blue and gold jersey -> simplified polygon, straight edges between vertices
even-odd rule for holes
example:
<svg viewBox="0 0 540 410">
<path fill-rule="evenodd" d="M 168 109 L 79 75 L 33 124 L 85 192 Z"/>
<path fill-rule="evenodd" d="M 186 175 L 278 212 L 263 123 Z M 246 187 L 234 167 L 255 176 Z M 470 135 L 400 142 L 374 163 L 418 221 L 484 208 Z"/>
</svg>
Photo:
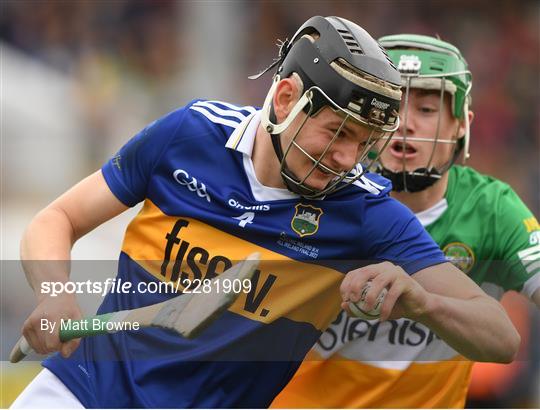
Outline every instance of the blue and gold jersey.
<svg viewBox="0 0 540 410">
<path fill-rule="evenodd" d="M 44 362 L 87 407 L 267 407 L 292 376 L 305 355 L 340 310 L 339 286 L 346 272 L 362 265 L 388 260 L 400 265 L 409 273 L 445 261 L 442 253 L 409 210 L 388 196 L 389 181 L 369 173 L 354 184 L 322 200 L 306 200 L 284 189 L 266 187 L 257 180 L 251 158 L 260 112 L 252 107 L 238 107 L 222 102 L 197 100 L 151 124 L 127 143 L 101 170 L 114 196 L 130 207 L 144 200 L 144 206 L 127 228 L 119 260 L 118 278 L 130 282 L 168 282 L 212 278 L 253 252 L 261 252 L 262 261 L 253 278 L 251 292 L 242 294 L 225 314 L 194 340 L 187 340 L 168 330 L 150 329 L 86 338 L 69 360 L 56 355 Z M 175 294 L 108 293 L 98 313 L 136 308 L 163 301 Z"/>
</svg>

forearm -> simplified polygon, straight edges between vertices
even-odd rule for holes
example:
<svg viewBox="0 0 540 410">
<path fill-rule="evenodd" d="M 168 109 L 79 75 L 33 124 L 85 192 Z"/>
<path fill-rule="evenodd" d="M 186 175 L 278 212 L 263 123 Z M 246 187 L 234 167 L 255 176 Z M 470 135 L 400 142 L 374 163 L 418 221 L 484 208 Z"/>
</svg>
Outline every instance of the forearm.
<svg viewBox="0 0 540 410">
<path fill-rule="evenodd" d="M 42 285 L 45 281 L 52 282 L 65 282 L 69 281 L 71 248 L 76 241 L 99 225 L 126 210 L 127 206 L 120 202 L 110 190 L 101 172 L 97 171 L 73 187 L 36 215 L 24 233 L 21 243 L 21 258 L 27 278 L 38 300 L 37 306 L 24 323 L 23 334 L 31 346 L 36 352 L 44 354 L 59 350 L 65 358 L 77 348 L 79 342 L 75 340 L 63 344 L 59 338 L 59 327 L 53 332 L 42 331 L 41 324 L 43 319 L 56 323 L 62 319 L 80 319 L 82 315 L 74 293 L 63 293 L 53 296 L 44 286 L 42 294 Z"/>
<path fill-rule="evenodd" d="M 477 296 L 464 300 L 429 293 L 426 309 L 416 320 L 426 325 L 453 348 L 461 354 L 474 361 L 484 361 L 508 363 L 514 359 L 520 345 L 520 337 L 502 306 L 495 300 L 487 296 Z"/>
<path fill-rule="evenodd" d="M 27 228 L 22 238 L 20 250 L 22 263 L 28 281 L 33 290 L 39 302 L 45 295 L 41 293 L 41 282 L 46 281 L 67 281 L 69 277 L 70 265 L 70 252 L 75 239 L 73 229 L 69 220 L 62 211 L 48 206 L 36 216 Z"/>
</svg>

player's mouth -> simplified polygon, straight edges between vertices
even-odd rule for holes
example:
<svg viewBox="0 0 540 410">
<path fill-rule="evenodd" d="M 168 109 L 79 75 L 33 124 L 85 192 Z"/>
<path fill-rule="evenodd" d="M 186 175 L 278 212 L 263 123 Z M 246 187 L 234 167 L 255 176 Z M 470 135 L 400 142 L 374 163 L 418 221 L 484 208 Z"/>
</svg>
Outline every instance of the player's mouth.
<svg viewBox="0 0 540 410">
<path fill-rule="evenodd" d="M 315 189 L 322 189 L 337 176 L 328 171 L 322 166 L 319 163 L 311 173 L 307 185 Z"/>
<path fill-rule="evenodd" d="M 321 162 L 322 163 L 317 164 L 315 170 L 327 177 L 334 178 L 337 176 L 335 175 L 341 173 L 334 168 L 328 165 Z M 332 172 L 328 171 L 330 170 L 334 171 Z"/>
<path fill-rule="evenodd" d="M 393 141 L 390 146 L 389 149 L 392 155 L 397 158 L 401 159 L 405 158 L 406 159 L 411 159 L 415 157 L 417 153 L 417 149 L 411 144 L 407 142 L 401 141 Z"/>
</svg>

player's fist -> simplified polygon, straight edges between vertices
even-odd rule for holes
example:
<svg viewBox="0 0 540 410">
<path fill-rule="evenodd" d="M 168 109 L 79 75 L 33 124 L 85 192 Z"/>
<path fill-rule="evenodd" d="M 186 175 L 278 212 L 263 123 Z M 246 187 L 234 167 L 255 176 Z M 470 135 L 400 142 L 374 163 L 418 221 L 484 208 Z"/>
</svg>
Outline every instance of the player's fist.
<svg viewBox="0 0 540 410">
<path fill-rule="evenodd" d="M 350 314 L 354 316 L 349 304 L 351 302 L 361 307 L 363 311 L 367 312 L 380 310 L 380 319 L 384 320 L 405 317 L 416 319 L 422 315 L 426 308 L 429 295 L 419 284 L 400 267 L 388 262 L 371 265 L 351 271 L 345 276 L 340 288 L 342 299 L 342 308 Z M 381 296 L 386 288 L 386 296 Z M 379 302 L 380 306 L 376 307 Z"/>
<path fill-rule="evenodd" d="M 351 313 L 354 317 L 362 318 L 368 320 L 379 319 L 381 312 L 381 308 L 388 290 L 384 287 L 381 292 L 378 296 L 376 300 L 375 306 L 371 309 L 366 309 L 366 296 L 369 291 L 371 287 L 371 280 L 368 280 L 365 284 L 362 289 L 360 298 L 358 302 L 349 301 L 348 306 Z"/>
<path fill-rule="evenodd" d="M 80 338 L 63 343 L 60 341 L 59 334 L 61 323 L 61 319 L 71 319 L 75 320 L 83 318 L 80 309 L 73 294 L 60 294 L 55 296 L 48 296 L 41 299 L 37 306 L 27 319 L 23 325 L 22 333 L 34 351 L 41 354 L 47 354 L 59 350 L 63 357 L 67 357 L 79 346 Z"/>
</svg>

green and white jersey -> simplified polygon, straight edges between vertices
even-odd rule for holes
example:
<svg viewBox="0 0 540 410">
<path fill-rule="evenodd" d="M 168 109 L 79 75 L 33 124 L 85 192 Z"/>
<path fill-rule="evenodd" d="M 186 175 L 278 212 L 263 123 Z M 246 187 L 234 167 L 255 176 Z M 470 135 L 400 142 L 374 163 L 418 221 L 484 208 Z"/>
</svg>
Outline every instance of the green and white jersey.
<svg viewBox="0 0 540 410">
<path fill-rule="evenodd" d="M 341 312 L 312 349 L 310 359 L 304 362 L 291 382 L 274 403 L 276 407 L 412 408 L 459 408 L 464 406 L 472 365 L 423 324 L 404 318 L 382 322 L 351 317 Z M 530 298 L 540 286 L 540 228 L 535 218 L 511 188 L 501 181 L 482 175 L 470 168 L 454 166 L 449 171 L 448 189 L 444 198 L 431 208 L 416 215 L 450 260 L 466 273 L 488 293 L 498 298 L 507 290 L 518 290 Z"/>
<path fill-rule="evenodd" d="M 500 298 L 505 291 L 512 290 L 520 291 L 530 298 L 540 286 L 540 227 L 535 218 L 510 186 L 496 179 L 483 175 L 468 167 L 454 166 L 449 171 L 448 188 L 444 199 L 432 208 L 416 215 L 420 220 L 432 237 L 438 243 L 448 259 L 480 285 L 492 296 Z"/>
<path fill-rule="evenodd" d="M 342 311 L 311 350 L 311 360 L 304 361 L 293 379 L 273 403 L 275 407 L 409 408 L 463 408 L 473 363 L 462 359 L 460 355 L 423 324 L 405 318 L 383 321 L 349 317 Z M 529 297 L 540 287 L 540 227 L 531 213 L 511 188 L 501 181 L 482 175 L 470 168 L 454 166 L 449 171 L 448 189 L 444 198 L 431 208 L 416 215 L 450 260 L 466 273 L 488 293 L 498 298 L 507 290 L 517 290 Z"/>
</svg>

